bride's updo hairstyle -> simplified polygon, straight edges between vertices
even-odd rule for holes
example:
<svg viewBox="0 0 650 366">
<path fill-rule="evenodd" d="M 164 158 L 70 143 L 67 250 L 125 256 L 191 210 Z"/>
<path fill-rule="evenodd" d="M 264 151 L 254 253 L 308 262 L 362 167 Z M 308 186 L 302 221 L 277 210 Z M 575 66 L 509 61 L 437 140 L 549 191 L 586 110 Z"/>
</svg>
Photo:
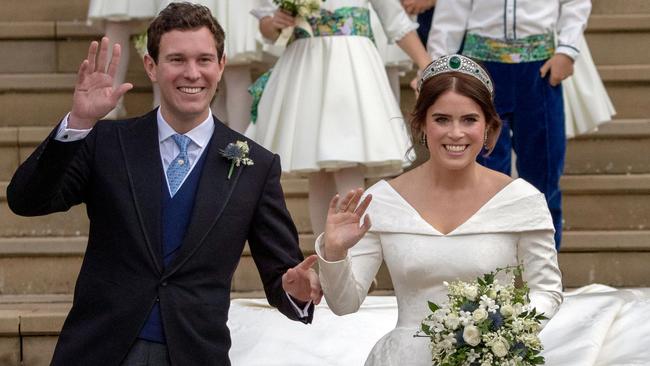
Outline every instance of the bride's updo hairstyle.
<svg viewBox="0 0 650 366">
<path fill-rule="evenodd" d="M 491 91 L 488 87 L 492 81 L 485 82 L 470 73 L 455 71 L 443 71 L 433 76 L 427 77 L 426 70 L 420 83 L 420 88 L 418 97 L 411 115 L 410 125 L 412 136 L 415 141 L 420 141 L 425 127 L 428 108 L 435 103 L 438 98 L 443 94 L 449 91 L 453 91 L 471 99 L 479 105 L 485 117 L 487 133 L 487 140 L 485 144 L 485 156 L 489 155 L 493 149 L 498 139 L 501 130 L 502 122 L 495 108 Z M 481 67 L 482 75 L 488 75 Z"/>
</svg>

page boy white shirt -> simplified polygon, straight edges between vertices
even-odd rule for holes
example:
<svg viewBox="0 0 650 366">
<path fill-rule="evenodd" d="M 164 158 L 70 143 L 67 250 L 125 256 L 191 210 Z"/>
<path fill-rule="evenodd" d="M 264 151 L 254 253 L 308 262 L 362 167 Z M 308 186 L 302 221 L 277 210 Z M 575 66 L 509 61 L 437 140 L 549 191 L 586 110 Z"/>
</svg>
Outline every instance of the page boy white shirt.
<svg viewBox="0 0 650 366">
<path fill-rule="evenodd" d="M 586 26 L 591 9 L 591 0 L 438 0 L 435 8 L 434 17 L 428 38 L 427 49 L 434 59 L 449 54 L 458 53 L 466 32 L 489 38 L 503 40 L 513 40 L 535 35 L 540 35 L 552 33 L 557 35 L 556 53 L 565 54 L 574 59 L 579 55 L 579 40 Z"/>
</svg>

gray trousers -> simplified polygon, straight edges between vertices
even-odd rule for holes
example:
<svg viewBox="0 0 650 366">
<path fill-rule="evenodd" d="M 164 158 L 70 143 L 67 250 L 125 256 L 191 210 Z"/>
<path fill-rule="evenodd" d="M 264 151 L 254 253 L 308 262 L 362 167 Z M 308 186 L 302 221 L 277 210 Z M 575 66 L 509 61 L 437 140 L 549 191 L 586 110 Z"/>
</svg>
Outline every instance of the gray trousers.
<svg viewBox="0 0 650 366">
<path fill-rule="evenodd" d="M 121 366 L 170 366 L 171 364 L 166 345 L 154 342 L 138 339 L 131 348 Z"/>
</svg>

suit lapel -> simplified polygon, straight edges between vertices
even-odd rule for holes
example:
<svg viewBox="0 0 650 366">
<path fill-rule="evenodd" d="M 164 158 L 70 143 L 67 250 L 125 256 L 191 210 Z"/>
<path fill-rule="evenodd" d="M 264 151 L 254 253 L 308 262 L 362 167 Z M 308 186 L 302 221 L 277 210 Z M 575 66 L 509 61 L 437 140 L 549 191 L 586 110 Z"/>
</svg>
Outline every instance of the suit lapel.
<svg viewBox="0 0 650 366">
<path fill-rule="evenodd" d="M 133 122 L 131 126 L 119 130 L 120 139 L 136 211 L 144 234 L 147 249 L 158 272 L 162 273 L 161 221 L 162 165 L 160 155 L 156 117 L 156 109 L 141 118 Z"/>
<path fill-rule="evenodd" d="M 203 243 L 208 233 L 216 223 L 224 209 L 236 184 L 242 169 L 235 169 L 230 179 L 227 178 L 230 162 L 221 155 L 220 151 L 225 148 L 227 144 L 234 141 L 229 130 L 215 118 L 215 129 L 210 141 L 205 161 L 197 189 L 192 215 L 183 243 L 176 257 L 165 272 L 164 277 L 168 277 L 181 267 Z"/>
</svg>

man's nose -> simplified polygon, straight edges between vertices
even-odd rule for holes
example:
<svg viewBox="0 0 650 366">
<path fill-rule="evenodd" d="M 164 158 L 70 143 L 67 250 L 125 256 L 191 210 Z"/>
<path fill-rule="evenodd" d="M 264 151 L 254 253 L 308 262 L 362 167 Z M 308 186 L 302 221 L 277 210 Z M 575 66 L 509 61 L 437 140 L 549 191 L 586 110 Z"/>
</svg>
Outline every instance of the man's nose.
<svg viewBox="0 0 650 366">
<path fill-rule="evenodd" d="M 184 72 L 184 77 L 190 80 L 195 80 L 199 78 L 200 77 L 200 73 L 198 65 L 195 62 L 191 61 L 186 63 L 186 66 Z"/>
</svg>

